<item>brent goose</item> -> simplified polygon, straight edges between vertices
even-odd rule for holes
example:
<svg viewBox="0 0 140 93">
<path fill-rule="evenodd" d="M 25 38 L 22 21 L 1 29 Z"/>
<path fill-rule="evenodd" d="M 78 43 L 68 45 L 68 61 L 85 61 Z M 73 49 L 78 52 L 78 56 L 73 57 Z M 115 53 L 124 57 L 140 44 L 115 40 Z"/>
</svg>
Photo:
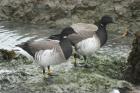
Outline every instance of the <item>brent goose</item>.
<svg viewBox="0 0 140 93">
<path fill-rule="evenodd" d="M 45 67 L 48 67 L 48 75 L 51 75 L 50 69 L 50 65 L 56 65 L 61 63 L 66 62 L 66 61 L 72 54 L 72 45 L 70 41 L 67 37 L 69 35 L 75 32 L 73 30 L 69 30 L 66 28 L 61 32 L 62 33 L 57 35 L 53 36 L 55 35 L 49 36 L 51 37 L 46 40 L 36 41 L 28 41 L 18 45 L 15 45 L 21 48 L 26 51 L 26 52 L 32 56 L 34 61 L 37 62 L 42 69 L 43 71 L 43 75 L 45 75 Z M 55 39 L 57 38 L 58 40 Z"/>
<path fill-rule="evenodd" d="M 73 24 L 70 26 L 72 30 L 73 29 L 76 32 L 74 33 L 69 35 L 68 38 L 71 40 L 75 47 L 75 51 L 76 50 L 78 54 L 83 56 L 85 61 L 87 61 L 86 55 L 87 56 L 89 56 L 94 54 L 94 52 L 105 44 L 107 40 L 107 33 L 106 28 L 107 24 L 112 23 L 113 23 L 113 21 L 112 17 L 111 17 L 107 15 L 106 15 L 104 16 L 103 16 L 99 22 L 99 24 L 97 26 L 93 24 L 79 23 Z M 76 67 L 76 52 L 74 55 L 75 60 L 74 64 Z"/>
</svg>

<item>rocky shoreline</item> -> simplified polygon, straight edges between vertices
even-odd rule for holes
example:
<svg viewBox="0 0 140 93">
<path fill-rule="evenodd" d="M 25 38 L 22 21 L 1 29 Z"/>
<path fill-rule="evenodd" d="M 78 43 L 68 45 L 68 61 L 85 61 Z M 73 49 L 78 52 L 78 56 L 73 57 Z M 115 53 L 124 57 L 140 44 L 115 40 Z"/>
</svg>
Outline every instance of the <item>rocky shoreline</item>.
<svg viewBox="0 0 140 93">
<path fill-rule="evenodd" d="M 136 31 L 140 30 L 138 29 L 140 25 L 140 15 L 139 11 L 140 7 L 140 1 L 138 0 L 108 0 L 110 1 L 106 0 L 1 0 L 0 3 L 0 19 L 1 21 L 6 20 L 20 22 L 38 24 L 45 24 L 50 27 L 62 27 L 70 25 L 70 24 L 80 22 L 93 23 L 97 21 L 104 15 L 110 15 L 114 17 L 116 21 L 117 24 L 111 28 L 114 28 L 113 31 L 123 31 L 127 28 L 131 31 Z"/>
<path fill-rule="evenodd" d="M 0 93 L 55 93 L 70 93 L 68 92 L 75 93 L 109 93 L 112 89 L 116 88 L 120 88 L 127 87 L 131 89 L 135 89 L 132 84 L 123 80 L 123 73 L 126 68 L 127 62 L 128 46 L 122 45 L 118 46 L 113 49 L 111 44 L 108 44 L 108 46 L 103 47 L 103 51 L 101 50 L 93 57 L 88 59 L 92 68 L 87 69 L 85 68 L 74 68 L 72 64 L 73 58 L 71 58 L 69 62 L 65 64 L 59 66 L 53 67 L 54 71 L 61 75 L 54 77 L 43 78 L 42 74 L 39 68 L 33 63 L 28 60 L 22 56 L 16 59 L 11 60 L 15 55 L 13 53 L 7 56 L 7 51 L 3 56 L 1 53 L 2 49 L 0 52 L 0 89 Z M 140 23 L 140 0 L 0 0 L 0 21 L 7 21 L 20 23 L 27 24 L 34 24 L 38 27 L 39 26 L 44 25 L 51 28 L 62 28 L 78 22 L 95 23 L 104 15 L 110 15 L 114 17 L 116 23 L 106 29 L 109 31 L 113 31 L 118 33 L 122 33 L 124 31 L 134 32 L 139 31 Z M 10 55 L 10 60 L 6 60 L 1 59 L 3 57 L 9 58 Z M 13 25 L 9 27 L 17 26 Z M 117 44 L 114 41 L 113 44 Z M 121 51 L 123 50 L 127 51 L 127 52 Z M 131 57 L 129 59 L 131 62 Z M 139 73 L 139 70 L 136 72 Z M 82 60 L 78 60 L 81 62 Z"/>
</svg>

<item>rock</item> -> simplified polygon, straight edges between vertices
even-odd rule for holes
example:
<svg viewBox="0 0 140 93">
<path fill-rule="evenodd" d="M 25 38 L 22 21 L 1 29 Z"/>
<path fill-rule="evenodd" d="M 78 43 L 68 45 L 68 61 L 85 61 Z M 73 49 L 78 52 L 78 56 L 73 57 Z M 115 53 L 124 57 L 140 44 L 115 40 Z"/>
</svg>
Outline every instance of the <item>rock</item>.
<svg viewBox="0 0 140 93">
<path fill-rule="evenodd" d="M 132 89 L 133 88 L 132 84 L 126 81 L 125 81 L 121 80 L 123 81 L 118 81 L 117 83 L 117 87 L 122 88 L 127 87 L 128 89 Z"/>
<path fill-rule="evenodd" d="M 115 10 L 118 15 L 122 15 L 126 14 L 127 11 L 128 10 L 121 5 L 119 4 L 114 6 Z"/>
<path fill-rule="evenodd" d="M 112 89 L 109 93 L 139 93 L 140 91 L 140 87 L 136 87 L 131 84 L 131 83 L 124 81 L 120 81 L 117 83 L 117 87 Z"/>
<path fill-rule="evenodd" d="M 140 84 L 140 54 L 139 56 L 140 52 L 140 32 L 136 32 L 135 35 L 136 38 L 134 40 L 132 45 L 133 45 L 132 51 L 130 53 L 128 59 L 128 67 L 125 72 L 124 76 L 126 80 L 136 84 Z"/>
<path fill-rule="evenodd" d="M 12 50 L 10 51 L 4 49 L 0 49 L 0 60 L 5 60 L 10 61 L 16 57 L 16 53 L 13 51 Z"/>
<path fill-rule="evenodd" d="M 41 24 L 45 24 L 49 26 L 50 27 L 64 27 L 69 25 L 73 23 L 82 22 L 90 23 L 94 23 L 94 19 L 96 22 L 104 15 L 109 15 L 113 16 L 116 20 L 118 22 L 116 22 L 119 26 L 116 25 L 117 30 L 119 31 L 119 28 L 117 27 L 124 28 L 124 25 L 128 25 L 131 31 L 132 29 L 133 31 L 134 25 L 136 29 L 139 29 L 139 21 L 140 17 L 139 8 L 139 0 L 110 0 L 112 1 L 104 0 L 79 0 L 56 0 L 58 1 L 52 0 L 1 0 L 0 3 L 0 20 L 6 20 L 22 22 L 26 23 Z M 123 30 L 122 28 L 121 32 Z"/>
<path fill-rule="evenodd" d="M 121 2 L 123 0 L 114 0 L 114 2 Z"/>
<path fill-rule="evenodd" d="M 136 32 L 135 35 L 138 40 L 139 40 L 140 36 L 140 32 Z"/>
<path fill-rule="evenodd" d="M 23 58 L 22 57 L 17 60 L 13 60 L 12 62 L 3 62 L 3 65 L 0 64 L 0 84 L 1 88 L 0 91 L 3 93 L 109 93 L 112 88 L 122 87 L 130 84 L 126 82 L 118 80 L 122 75 L 123 67 L 126 67 L 123 65 L 125 62 L 125 58 L 111 57 L 109 56 L 111 55 L 105 56 L 104 53 L 101 55 L 95 55 L 95 57 L 88 58 L 89 64 L 93 67 L 89 68 L 74 68 L 72 64 L 70 63 L 75 59 L 70 59 L 70 61 L 60 65 L 54 66 L 51 67 L 53 72 L 58 74 L 58 76 L 53 76 L 47 77 L 47 73 L 46 75 L 46 79 L 45 76 L 43 79 L 42 70 L 35 64 L 37 63 L 24 62 Z M 77 61 L 81 61 L 83 60 L 79 60 Z"/>
</svg>

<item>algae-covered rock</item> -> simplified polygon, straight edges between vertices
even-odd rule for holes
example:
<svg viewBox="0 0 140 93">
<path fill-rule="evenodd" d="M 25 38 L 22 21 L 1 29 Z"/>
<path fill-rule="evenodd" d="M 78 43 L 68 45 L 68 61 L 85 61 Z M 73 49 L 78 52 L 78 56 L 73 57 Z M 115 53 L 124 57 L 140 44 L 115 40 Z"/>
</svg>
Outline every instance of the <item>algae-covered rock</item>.
<svg viewBox="0 0 140 93">
<path fill-rule="evenodd" d="M 9 51 L 4 49 L 0 49 L 0 59 L 3 60 L 11 61 L 12 59 L 16 57 L 16 54 L 13 50 Z"/>
<path fill-rule="evenodd" d="M 1 87 L 0 91 L 3 93 L 30 93 L 109 93 L 112 89 L 117 88 L 122 88 L 125 86 L 131 87 L 128 82 L 121 80 L 123 72 L 125 66 L 125 58 L 120 59 L 117 59 L 113 57 L 106 57 L 105 55 L 101 55 L 99 56 L 95 55 L 94 57 L 88 58 L 88 63 L 89 61 L 90 68 L 85 68 L 79 67 L 75 68 L 71 63 L 74 59 L 71 58 L 67 63 L 61 64 L 57 66 L 51 66 L 51 68 L 53 72 L 58 74 L 58 76 L 47 76 L 47 75 L 44 77 L 40 68 L 34 63 L 27 64 L 22 58 L 18 57 L 18 59 L 11 62 L 7 64 L 6 63 L 2 63 L 0 64 L 0 68 L 4 70 L 2 72 L 0 69 L 0 77 Z M 83 60 L 78 60 L 78 62 L 83 62 Z M 9 68 L 8 69 L 8 70 L 5 69 Z"/>
<path fill-rule="evenodd" d="M 133 47 L 132 50 L 129 55 L 128 60 L 128 69 L 127 67 L 126 71 L 124 75 L 125 79 L 131 82 L 138 84 L 140 84 L 140 32 L 136 32 L 135 35 L 136 36 L 134 40 L 133 41 L 133 45 L 132 43 Z"/>
</svg>

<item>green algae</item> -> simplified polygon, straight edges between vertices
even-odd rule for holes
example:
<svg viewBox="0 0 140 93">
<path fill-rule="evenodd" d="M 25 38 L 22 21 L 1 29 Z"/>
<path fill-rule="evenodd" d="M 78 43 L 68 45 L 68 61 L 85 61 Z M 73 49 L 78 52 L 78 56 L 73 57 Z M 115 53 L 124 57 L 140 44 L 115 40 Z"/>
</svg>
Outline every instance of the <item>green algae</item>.
<svg viewBox="0 0 140 93">
<path fill-rule="evenodd" d="M 13 50 L 9 51 L 4 49 L 0 49 L 0 53 L 1 59 L 5 60 L 10 61 L 17 56 L 16 55 L 16 54 Z"/>
<path fill-rule="evenodd" d="M 52 71 L 58 75 L 56 76 L 49 76 L 46 74 L 45 78 L 42 74 L 42 70 L 36 64 L 36 63 L 30 61 L 26 58 L 24 56 L 20 55 L 14 59 L 10 62 L 1 62 L 0 65 L 0 69 L 7 69 L 13 72 L 5 73 L 1 73 L 0 80 L 1 81 L 3 81 L 1 88 L 2 93 L 14 93 L 18 92 L 23 93 L 51 93 L 108 93 L 114 88 L 120 87 L 121 84 L 118 84 L 118 82 L 125 82 L 121 79 L 123 79 L 123 73 L 127 66 L 126 63 L 126 57 L 118 56 L 119 57 L 114 56 L 106 55 L 105 54 L 100 52 L 101 53 L 96 53 L 96 55 L 92 57 L 88 57 L 87 61 L 88 61 L 89 68 L 79 67 L 74 67 L 72 63 L 74 59 L 71 57 L 69 61 L 66 63 L 55 66 L 51 66 Z M 81 59 L 77 59 L 78 64 L 79 63 L 86 63 Z M 130 84 L 129 83 L 125 81 L 128 86 Z"/>
</svg>

